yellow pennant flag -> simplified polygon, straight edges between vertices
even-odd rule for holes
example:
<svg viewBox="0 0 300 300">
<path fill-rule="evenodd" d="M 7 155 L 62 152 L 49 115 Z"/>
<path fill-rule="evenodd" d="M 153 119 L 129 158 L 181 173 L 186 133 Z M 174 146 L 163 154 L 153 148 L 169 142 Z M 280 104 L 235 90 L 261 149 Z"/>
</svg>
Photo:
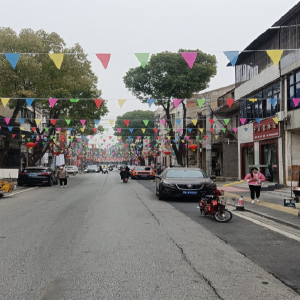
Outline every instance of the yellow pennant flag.
<svg viewBox="0 0 300 300">
<path fill-rule="evenodd" d="M 41 119 L 35 119 L 35 121 L 37 125 L 38 127 L 41 121 Z"/>
<path fill-rule="evenodd" d="M 139 142 L 138 138 L 136 141 L 137 142 Z"/>
<path fill-rule="evenodd" d="M 215 138 L 218 139 L 219 135 L 215 135 Z"/>
<path fill-rule="evenodd" d="M 273 118 L 273 120 L 277 125 L 279 121 L 279 118 Z"/>
<path fill-rule="evenodd" d="M 276 66 L 278 65 L 280 60 L 283 53 L 283 50 L 266 50 L 267 53 L 273 62 Z"/>
<path fill-rule="evenodd" d="M 6 107 L 7 103 L 9 102 L 10 98 L 1 98 L 1 102 L 2 101 L 4 107 Z"/>
<path fill-rule="evenodd" d="M 126 101 L 126 99 L 118 99 L 119 106 L 122 107 Z"/>
<path fill-rule="evenodd" d="M 195 119 L 193 119 L 192 122 L 195 127 L 197 123 L 197 120 Z"/>
<path fill-rule="evenodd" d="M 64 57 L 64 54 L 62 53 L 52 53 L 54 54 L 49 54 L 49 56 L 53 61 L 58 69 L 62 68 L 61 67 L 62 62 Z"/>
<path fill-rule="evenodd" d="M 55 137 L 53 140 L 54 144 L 56 141 Z"/>
<path fill-rule="evenodd" d="M 181 140 L 182 143 L 184 143 L 184 140 Z"/>
<path fill-rule="evenodd" d="M 144 134 L 146 129 L 144 128 L 143 128 L 141 129 Z"/>
<path fill-rule="evenodd" d="M 202 134 L 203 131 L 203 128 L 199 128 L 199 130 Z"/>
<path fill-rule="evenodd" d="M 133 144 L 131 146 L 133 147 L 137 144 Z"/>
<path fill-rule="evenodd" d="M 24 130 L 24 127 L 20 127 L 20 130 Z"/>
<path fill-rule="evenodd" d="M 257 101 L 257 99 L 256 98 L 252 98 L 248 100 L 253 103 Z"/>
<path fill-rule="evenodd" d="M 80 128 L 82 132 L 84 132 L 84 128 Z"/>
<path fill-rule="evenodd" d="M 170 140 L 171 136 L 166 137 L 169 139 L 167 140 Z"/>
<path fill-rule="evenodd" d="M 114 122 L 114 120 L 109 120 L 110 125 L 113 126 Z"/>
<path fill-rule="evenodd" d="M 97 139 L 95 139 L 95 142 L 97 142 Z"/>
<path fill-rule="evenodd" d="M 72 139 L 74 139 L 74 136 L 71 136 Z"/>
<path fill-rule="evenodd" d="M 26 135 L 21 135 L 22 138 L 26 137 L 24 136 Z"/>
<path fill-rule="evenodd" d="M 116 137 L 120 140 L 122 137 L 123 136 L 120 136 Z"/>
</svg>

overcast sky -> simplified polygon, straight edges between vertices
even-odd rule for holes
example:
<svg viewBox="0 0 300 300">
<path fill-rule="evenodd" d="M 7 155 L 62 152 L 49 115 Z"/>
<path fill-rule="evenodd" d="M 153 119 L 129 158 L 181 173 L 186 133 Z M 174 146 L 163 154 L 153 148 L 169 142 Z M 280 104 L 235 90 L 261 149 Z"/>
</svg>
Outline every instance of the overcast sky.
<svg viewBox="0 0 300 300">
<path fill-rule="evenodd" d="M 225 66 L 228 62 L 222 51 L 237 50 L 242 50 L 247 46 L 259 35 L 272 25 L 283 15 L 299 1 L 293 0 L 159 0 L 87 0 L 83 1 L 73 0 L 34 0 L 28 1 L 20 0 L 2 1 L 1 27 L 10 27 L 18 32 L 23 28 L 42 29 L 48 32 L 56 32 L 64 39 L 68 47 L 78 42 L 87 53 L 112 53 L 111 60 L 106 71 L 94 54 L 89 55 L 93 69 L 99 79 L 99 87 L 102 91 L 103 98 L 110 100 L 108 105 L 110 113 L 106 119 L 113 119 L 127 111 L 135 109 L 148 109 L 148 105 L 140 103 L 136 100 L 128 100 L 120 110 L 116 99 L 130 99 L 134 98 L 125 87 L 122 79 L 128 69 L 140 66 L 134 52 L 146 52 L 155 53 L 167 50 L 177 52 L 179 48 L 190 49 L 199 49 L 205 52 L 216 55 L 218 63 L 217 75 L 212 80 L 209 89 L 214 89 L 234 83 L 234 69 Z"/>
</svg>

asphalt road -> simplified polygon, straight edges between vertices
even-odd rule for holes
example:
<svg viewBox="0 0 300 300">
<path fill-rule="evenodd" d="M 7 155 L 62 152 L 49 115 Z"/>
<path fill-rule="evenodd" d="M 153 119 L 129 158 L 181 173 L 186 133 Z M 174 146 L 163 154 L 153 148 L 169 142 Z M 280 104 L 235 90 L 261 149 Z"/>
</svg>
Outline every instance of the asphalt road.
<svg viewBox="0 0 300 300">
<path fill-rule="evenodd" d="M 130 180 L 128 184 L 121 183 L 118 172 L 114 171 L 107 175 L 99 174 L 88 174 L 71 177 L 67 188 L 51 187 L 43 187 L 0 199 L 0 300 L 31 299 L 51 300 L 118 299 L 271 299 L 300 299 L 300 296 L 270 273 L 267 268 L 246 257 L 237 247 L 215 236 L 213 230 L 217 231 L 220 225 L 206 218 L 198 222 L 184 211 L 184 207 L 192 206 L 197 214 L 196 203 L 172 205 L 166 202 L 158 201 L 154 194 L 136 181 Z M 266 231 L 256 231 L 252 228 L 253 234 L 265 234 L 265 237 L 255 239 L 257 256 L 268 257 L 267 248 L 258 246 L 273 237 Z M 237 227 L 244 228 L 244 224 L 236 218 L 224 231 L 234 241 L 239 239 Z M 288 249 L 281 256 L 293 255 L 294 248 Z M 299 268 L 298 259 L 294 264 L 294 269 Z M 278 244 L 290 242 L 279 239 Z M 277 255 L 272 263 L 277 264 Z"/>
</svg>

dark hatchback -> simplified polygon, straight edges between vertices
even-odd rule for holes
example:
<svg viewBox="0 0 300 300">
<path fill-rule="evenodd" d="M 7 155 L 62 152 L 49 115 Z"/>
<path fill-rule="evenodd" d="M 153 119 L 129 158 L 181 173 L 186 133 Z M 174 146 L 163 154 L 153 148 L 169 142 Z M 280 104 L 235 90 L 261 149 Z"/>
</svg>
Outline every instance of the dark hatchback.
<svg viewBox="0 0 300 300">
<path fill-rule="evenodd" d="M 156 194 L 159 198 L 159 200 L 164 200 L 168 197 L 189 198 L 196 198 L 198 199 L 205 195 L 215 195 L 216 185 L 212 180 L 215 176 L 208 178 L 204 171 L 200 169 L 196 168 L 181 168 L 168 168 L 163 171 L 161 175 L 156 175 Z"/>
<path fill-rule="evenodd" d="M 23 186 L 24 184 L 29 185 L 40 185 L 45 184 L 51 186 L 55 184 L 57 184 L 57 179 L 55 175 L 55 171 L 50 168 L 44 167 L 27 167 L 21 172 L 19 172 L 18 181 L 17 179 L 18 185 L 19 186 Z"/>
</svg>

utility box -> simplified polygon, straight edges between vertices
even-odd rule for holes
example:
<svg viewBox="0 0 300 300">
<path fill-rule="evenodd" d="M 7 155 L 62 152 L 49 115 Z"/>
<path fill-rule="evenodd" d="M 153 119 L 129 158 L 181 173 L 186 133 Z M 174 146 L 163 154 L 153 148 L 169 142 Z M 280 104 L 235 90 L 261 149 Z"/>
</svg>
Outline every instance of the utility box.
<svg viewBox="0 0 300 300">
<path fill-rule="evenodd" d="M 295 202 L 296 202 L 294 198 L 288 198 L 284 199 L 284 206 L 287 207 L 295 207 Z"/>
</svg>

